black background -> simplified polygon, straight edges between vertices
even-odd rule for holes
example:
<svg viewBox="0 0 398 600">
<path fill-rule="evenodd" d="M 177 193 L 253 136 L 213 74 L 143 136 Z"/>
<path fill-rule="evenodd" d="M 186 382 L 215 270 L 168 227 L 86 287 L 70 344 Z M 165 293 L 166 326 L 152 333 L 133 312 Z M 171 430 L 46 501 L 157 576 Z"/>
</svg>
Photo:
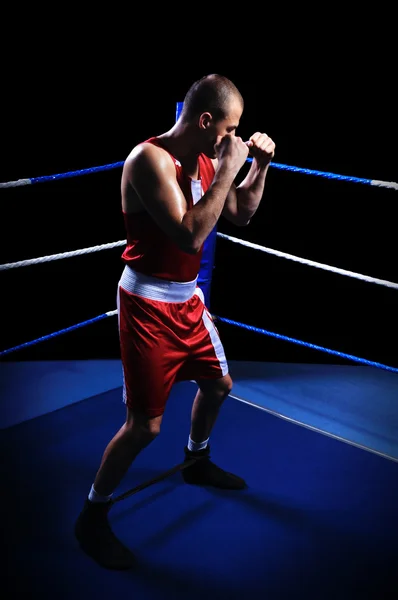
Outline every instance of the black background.
<svg viewBox="0 0 398 600">
<path fill-rule="evenodd" d="M 77 19 L 61 23 L 53 18 L 52 27 L 32 28 L 27 19 L 9 28 L 5 40 L 0 178 L 1 182 L 68 172 L 123 161 L 135 144 L 174 125 L 176 105 L 194 80 L 209 72 L 219 72 L 233 79 L 247 102 L 238 133 L 245 139 L 256 130 L 266 132 L 276 143 L 275 163 L 364 178 L 397 181 L 396 150 L 396 97 L 393 82 L 394 49 L 387 30 L 375 37 L 371 14 L 366 28 L 322 24 L 270 39 L 267 27 L 238 33 L 201 24 L 200 32 L 187 31 L 185 37 L 146 26 L 127 35 L 124 14 L 99 28 L 96 19 L 79 28 Z M 214 314 L 313 344 L 398 367 L 397 336 L 397 290 L 324 271 L 218 239 L 210 309 Z M 218 231 L 292 255 L 397 283 L 397 191 L 270 169 L 263 202 L 249 227 L 237 229 L 221 219 Z M 1 264 L 126 239 L 120 210 L 120 168 L 108 171 L 17 188 L 0 190 Z M 1 272 L 1 349 L 10 348 L 116 309 L 116 288 L 122 267 L 119 248 Z M 7 355 L 3 360 L 39 360 L 119 357 L 116 316 Z M 219 327 L 229 359 L 348 363 L 345 359 L 219 322 Z M 382 25 L 388 28 L 388 14 Z"/>
</svg>

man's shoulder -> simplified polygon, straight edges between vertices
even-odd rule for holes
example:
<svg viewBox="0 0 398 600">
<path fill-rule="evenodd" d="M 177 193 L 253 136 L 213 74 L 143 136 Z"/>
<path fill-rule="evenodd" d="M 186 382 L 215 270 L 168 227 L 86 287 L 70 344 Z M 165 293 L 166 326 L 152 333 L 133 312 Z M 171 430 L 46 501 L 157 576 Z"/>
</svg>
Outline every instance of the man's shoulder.
<svg viewBox="0 0 398 600">
<path fill-rule="evenodd" d="M 132 161 L 139 157 L 151 157 L 152 155 L 156 156 L 157 155 L 165 152 L 163 148 L 160 145 L 156 144 L 156 138 L 150 138 L 139 142 L 135 145 L 127 156 L 126 161 Z"/>
<path fill-rule="evenodd" d="M 124 165 L 124 170 L 132 174 L 136 168 L 160 172 L 163 171 L 169 173 L 170 169 L 174 168 L 174 165 L 170 155 L 165 149 L 150 140 L 144 140 L 134 146 L 125 160 Z"/>
</svg>

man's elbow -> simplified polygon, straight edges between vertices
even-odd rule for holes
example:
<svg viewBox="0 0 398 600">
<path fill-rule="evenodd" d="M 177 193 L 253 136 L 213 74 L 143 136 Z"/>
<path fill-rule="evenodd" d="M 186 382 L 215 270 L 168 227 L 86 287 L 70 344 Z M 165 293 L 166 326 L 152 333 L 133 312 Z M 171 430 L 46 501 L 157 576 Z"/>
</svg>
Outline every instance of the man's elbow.
<svg viewBox="0 0 398 600">
<path fill-rule="evenodd" d="M 238 227 L 244 227 L 250 224 L 253 214 L 251 211 L 248 211 L 241 207 L 236 207 L 236 210 L 230 211 L 232 210 L 225 210 L 223 213 L 224 218 L 226 218 L 229 222 Z"/>
<path fill-rule="evenodd" d="M 240 218 L 236 223 L 237 227 L 244 227 L 250 224 L 251 220 L 251 217 L 247 219 Z"/>
<path fill-rule="evenodd" d="M 230 222 L 234 225 L 238 227 L 244 227 L 248 225 L 251 221 L 251 216 L 246 215 L 239 213 L 234 215 L 230 215 L 227 217 Z"/>
<path fill-rule="evenodd" d="M 198 254 L 202 248 L 203 244 L 203 241 L 197 238 L 190 232 L 183 232 L 185 233 L 178 238 L 180 239 L 175 240 L 178 247 L 184 252 L 188 254 L 193 255 Z"/>
<path fill-rule="evenodd" d="M 191 245 L 189 246 L 180 246 L 180 249 L 184 252 L 190 255 L 195 255 L 199 253 L 202 247 L 203 246 Z"/>
</svg>

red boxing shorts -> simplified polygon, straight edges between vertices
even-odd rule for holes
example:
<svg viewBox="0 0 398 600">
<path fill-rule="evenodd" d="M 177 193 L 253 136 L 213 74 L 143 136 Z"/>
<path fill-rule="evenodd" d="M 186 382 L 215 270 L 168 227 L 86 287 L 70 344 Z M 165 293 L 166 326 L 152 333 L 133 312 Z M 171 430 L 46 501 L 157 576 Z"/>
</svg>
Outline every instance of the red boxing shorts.
<svg viewBox="0 0 398 600">
<path fill-rule="evenodd" d="M 228 367 L 223 347 L 218 332 L 208 311 L 204 304 L 203 294 L 195 281 L 186 283 L 170 282 L 138 273 L 126 265 L 118 285 L 117 303 L 121 357 L 123 372 L 123 400 L 130 409 L 151 417 L 163 415 L 173 383 L 181 381 L 220 378 L 228 373 Z"/>
</svg>

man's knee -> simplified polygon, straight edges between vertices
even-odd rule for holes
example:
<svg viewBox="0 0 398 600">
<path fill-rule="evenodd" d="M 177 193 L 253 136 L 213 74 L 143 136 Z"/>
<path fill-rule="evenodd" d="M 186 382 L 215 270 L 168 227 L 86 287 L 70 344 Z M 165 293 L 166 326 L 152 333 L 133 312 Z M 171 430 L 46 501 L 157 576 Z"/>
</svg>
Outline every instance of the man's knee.
<svg viewBox="0 0 398 600">
<path fill-rule="evenodd" d="M 125 426 L 134 438 L 139 439 L 144 443 L 148 443 L 155 439 L 160 433 L 162 419 L 163 415 L 151 418 L 146 415 L 133 413 L 130 409 L 127 409 L 127 416 Z"/>
<path fill-rule="evenodd" d="M 202 380 L 197 382 L 199 387 L 203 393 L 207 396 L 211 396 L 216 397 L 221 401 L 225 399 L 231 392 L 233 387 L 233 383 L 232 379 L 228 373 L 227 375 L 215 380 Z"/>
<path fill-rule="evenodd" d="M 232 390 L 233 386 L 233 382 L 231 377 L 228 373 L 227 375 L 223 377 L 220 381 L 221 389 L 223 393 L 225 396 L 229 395 Z"/>
</svg>

